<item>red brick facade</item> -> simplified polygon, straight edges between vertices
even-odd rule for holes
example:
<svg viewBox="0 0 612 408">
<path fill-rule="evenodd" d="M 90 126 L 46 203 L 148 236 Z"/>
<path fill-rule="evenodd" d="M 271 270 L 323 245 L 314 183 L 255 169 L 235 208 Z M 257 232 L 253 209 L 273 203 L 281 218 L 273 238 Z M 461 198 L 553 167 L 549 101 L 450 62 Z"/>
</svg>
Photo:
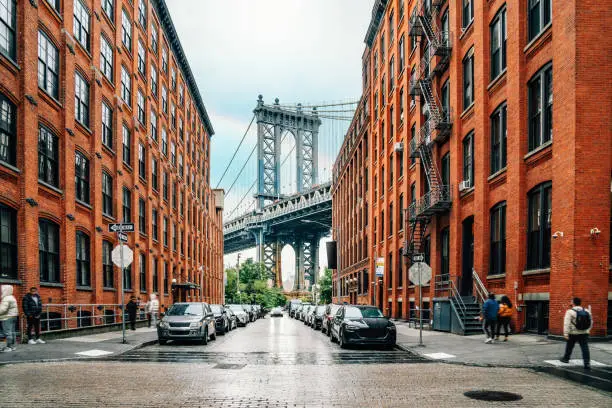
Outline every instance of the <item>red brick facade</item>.
<svg viewBox="0 0 612 408">
<path fill-rule="evenodd" d="M 604 336 L 609 328 L 610 281 L 610 181 L 612 170 L 612 131 L 607 121 L 612 108 L 612 71 L 607 68 L 612 49 L 612 39 L 601 34 L 612 21 L 611 2 L 541 0 L 539 26 L 530 23 L 529 1 L 473 0 L 473 15 L 470 19 L 469 2 L 456 0 L 431 0 L 431 10 L 438 27 L 447 19 L 452 50 L 447 69 L 432 78 L 432 88 L 442 100 L 442 86 L 447 83 L 452 126 L 448 140 L 433 143 L 433 159 L 441 169 L 443 157 L 449 152 L 449 183 L 452 195 L 451 209 L 433 217 L 425 233 L 429 241 L 429 258 L 434 276 L 442 274 L 442 231 L 448 232 L 448 274 L 461 283 L 470 254 L 463 241 L 468 227 L 473 233 L 473 268 L 489 290 L 508 297 L 518 306 L 513 321 L 514 329 L 561 334 L 563 315 L 573 295 L 592 307 L 594 323 L 593 335 Z M 424 6 L 422 0 L 376 1 L 364 52 L 364 94 L 372 108 L 368 133 L 369 201 L 369 271 L 373 271 L 376 257 L 393 257 L 393 268 L 379 284 L 379 299 L 369 298 L 391 316 L 407 318 L 412 301 L 418 298 L 418 290 L 408 282 L 407 265 L 398 264 L 398 254 L 405 241 L 410 239 L 409 228 L 399 224 L 400 196 L 404 196 L 403 210 L 426 193 L 425 176 L 420 160 L 410 164 L 411 127 L 419 131 L 424 124 L 423 97 L 417 96 L 413 105 L 409 91 L 411 68 L 419 68 L 427 40 L 421 37 L 411 50 L 411 13 Z M 492 266 L 491 211 L 498 203 L 505 207 L 505 263 L 498 274 Z M 506 103 L 506 160 L 501 169 L 492 172 L 492 115 Z M 493 24 L 505 9 L 505 66 L 493 80 L 492 42 Z M 538 112 L 544 123 L 552 119 L 551 140 L 530 147 L 531 124 Z M 459 183 L 464 180 L 464 140 L 473 134 L 472 186 L 459 191 Z M 546 68 L 552 67 L 552 85 L 550 90 L 542 88 L 542 111 L 530 110 L 530 89 L 546 83 Z M 473 103 L 464 106 L 464 60 L 473 55 Z M 402 142 L 404 171 L 398 174 L 398 153 L 393 146 Z M 429 306 L 436 294 L 432 286 L 423 287 L 423 296 Z M 399 70 L 400 37 L 404 36 L 405 67 Z M 544 198 L 549 184 L 552 190 L 550 213 L 535 205 L 549 205 Z M 384 77 L 388 83 L 390 75 L 394 75 L 394 87 L 382 90 Z M 543 241 L 541 256 L 527 246 Z M 389 166 L 392 159 L 396 177 L 389 179 Z M 342 151 L 335 168 L 342 172 Z M 527 237 L 537 229 L 540 241 Z M 337 190 L 342 190 L 344 179 L 339 176 Z M 389 226 L 389 208 L 393 204 L 392 222 Z M 411 198 L 411 184 L 415 186 L 416 196 Z M 552 116 L 546 116 L 546 108 L 551 105 Z M 389 72 L 392 57 L 394 73 Z M 380 178 L 385 179 L 382 192 Z"/>
<path fill-rule="evenodd" d="M 182 300 L 202 300 L 218 304 L 223 298 L 222 198 L 217 202 L 209 184 L 212 127 L 163 0 L 114 0 L 111 15 L 102 10 L 104 0 L 83 0 L 88 30 L 87 47 L 80 44 L 74 29 L 75 0 L 47 1 L 3 1 L 14 6 L 15 26 L 14 54 L 0 47 L 0 94 L 14 104 L 16 123 L 13 143 L 15 163 L 0 162 L 0 202 L 9 213 L 16 214 L 16 238 L 17 264 L 3 270 L 2 283 L 14 284 L 19 298 L 30 286 L 38 286 L 44 303 L 119 304 L 120 271 L 114 267 L 112 279 L 104 286 L 103 241 L 116 245 L 118 239 L 108 230 L 108 223 L 122 222 L 124 212 L 128 211 L 137 231 L 129 235 L 128 244 L 134 252 L 129 293 L 144 299 L 151 293 L 158 292 L 161 305 L 168 306 L 179 293 Z M 47 273 L 44 267 L 39 269 L 39 220 L 49 221 L 58 228 L 59 277 L 52 282 L 40 281 L 40 273 Z M 58 97 L 38 86 L 39 31 L 59 50 Z M 58 139 L 57 185 L 39 181 L 39 133 L 42 126 Z M 89 193 L 82 202 L 76 199 L 75 152 L 79 152 L 88 162 Z M 75 71 L 83 77 L 89 89 L 87 121 L 75 118 Z M 88 258 L 89 267 L 83 265 L 83 278 L 77 282 L 76 232 L 82 232 L 89 239 Z M 103 144 L 102 103 L 112 108 L 112 144 Z M 107 214 L 103 214 L 102 173 L 112 176 L 112 204 Z M 101 35 L 111 44 L 112 75 L 102 73 Z M 177 187 L 176 200 L 163 197 L 163 172 L 168 174 L 168 190 Z M 125 33 L 121 23 L 125 13 L 131 33 L 131 52 L 122 41 Z M 128 73 L 131 101 L 123 99 L 122 70 Z M 130 158 L 124 157 L 123 127 L 132 135 L 129 144 Z M 144 74 L 138 70 L 140 40 L 146 53 Z M 158 240 L 153 239 L 153 210 L 158 211 Z M 163 218 L 169 219 L 168 246 L 163 243 Z M 157 160 L 158 188 L 153 189 L 152 160 Z M 144 202 L 144 230 L 140 228 L 139 200 Z M 138 112 L 139 91 L 144 95 L 144 118 Z M 157 135 L 153 134 L 151 123 L 152 111 L 157 115 Z M 123 208 L 124 189 L 130 193 L 129 210 Z M 145 279 L 141 286 L 141 254 L 146 262 Z M 167 113 L 162 108 L 162 88 L 167 89 Z M 157 71 L 157 91 L 152 90 L 152 67 Z M 162 128 L 167 134 L 167 152 L 162 153 Z M 140 144 L 144 149 L 143 169 L 138 161 Z M 176 225 L 177 248 L 173 248 L 172 225 Z M 185 291 L 177 287 L 192 282 L 193 288 Z M 157 52 L 152 41 L 153 29 L 157 35 Z M 175 144 L 178 163 L 171 161 Z M 154 283 L 154 261 L 159 267 Z M 166 262 L 168 275 L 163 272 Z"/>
</svg>

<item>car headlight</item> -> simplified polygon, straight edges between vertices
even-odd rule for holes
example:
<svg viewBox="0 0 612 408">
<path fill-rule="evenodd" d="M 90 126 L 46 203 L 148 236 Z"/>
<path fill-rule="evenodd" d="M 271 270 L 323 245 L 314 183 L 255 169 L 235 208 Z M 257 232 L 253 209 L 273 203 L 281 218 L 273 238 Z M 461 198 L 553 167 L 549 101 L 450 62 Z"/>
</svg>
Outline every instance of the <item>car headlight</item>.
<svg viewBox="0 0 612 408">
<path fill-rule="evenodd" d="M 386 328 L 390 331 L 394 331 L 396 330 L 396 326 L 394 325 L 390 325 Z"/>
<path fill-rule="evenodd" d="M 345 326 L 345 330 L 350 331 L 352 331 L 360 329 L 360 326 L 351 324 L 349 324 Z"/>
<path fill-rule="evenodd" d="M 169 328 L 169 324 L 166 322 L 162 321 L 159 323 L 159 327 L 163 329 L 167 329 Z"/>
<path fill-rule="evenodd" d="M 202 322 L 200 321 L 198 322 L 192 322 L 190 325 L 190 329 L 198 328 L 202 326 Z"/>
</svg>

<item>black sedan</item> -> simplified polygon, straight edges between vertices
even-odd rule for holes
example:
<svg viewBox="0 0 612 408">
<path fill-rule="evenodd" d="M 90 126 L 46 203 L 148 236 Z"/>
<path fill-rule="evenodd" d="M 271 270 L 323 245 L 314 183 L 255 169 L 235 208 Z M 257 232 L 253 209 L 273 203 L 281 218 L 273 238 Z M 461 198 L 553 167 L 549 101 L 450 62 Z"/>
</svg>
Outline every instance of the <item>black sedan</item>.
<svg viewBox="0 0 612 408">
<path fill-rule="evenodd" d="M 318 305 L 320 306 L 316 306 L 311 312 L 310 315 L 309 324 L 313 329 L 317 330 L 322 328 L 323 320 L 326 307 L 325 305 Z"/>
<path fill-rule="evenodd" d="M 396 345 L 396 328 L 394 324 L 380 312 L 380 310 L 374 306 L 343 305 L 338 311 L 332 320 L 331 331 L 331 342 L 337 340 L 340 346 L 344 348 L 348 345 L 356 344 L 363 345 L 383 345 L 389 347 Z"/>
<path fill-rule="evenodd" d="M 230 331 L 230 322 L 227 314 L 225 309 L 222 305 L 216 304 L 211 304 L 210 307 L 214 315 L 216 332 L 220 334 L 224 334 Z"/>
</svg>

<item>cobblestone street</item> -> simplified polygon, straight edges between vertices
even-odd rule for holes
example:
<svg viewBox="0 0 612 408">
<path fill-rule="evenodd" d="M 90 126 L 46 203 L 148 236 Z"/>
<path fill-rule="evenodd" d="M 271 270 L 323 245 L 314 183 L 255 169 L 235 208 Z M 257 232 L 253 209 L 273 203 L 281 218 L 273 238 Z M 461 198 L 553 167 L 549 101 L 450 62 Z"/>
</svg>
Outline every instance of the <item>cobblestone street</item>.
<svg viewBox="0 0 612 408">
<path fill-rule="evenodd" d="M 483 389 L 518 393 L 523 399 L 503 406 L 608 406 L 610 395 L 544 374 L 522 369 L 471 367 L 428 362 L 417 356 L 401 351 L 353 349 L 342 350 L 325 336 L 291 318 L 266 318 L 223 336 L 205 346 L 187 343 L 151 346 L 101 360 L 35 364 L 6 365 L 0 368 L 0 406 L 81 406 L 130 407 L 134 406 L 273 407 L 311 406 L 316 407 L 406 407 L 413 406 L 436 407 L 442 406 L 469 407 L 491 406 L 491 402 L 471 400 L 463 395 L 466 391 Z"/>
</svg>

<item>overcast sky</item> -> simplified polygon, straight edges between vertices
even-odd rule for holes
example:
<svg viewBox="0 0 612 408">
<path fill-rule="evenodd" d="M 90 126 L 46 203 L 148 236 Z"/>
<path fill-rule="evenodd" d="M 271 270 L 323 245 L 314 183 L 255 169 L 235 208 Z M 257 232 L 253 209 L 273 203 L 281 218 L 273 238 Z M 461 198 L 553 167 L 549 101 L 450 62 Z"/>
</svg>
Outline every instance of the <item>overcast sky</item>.
<svg viewBox="0 0 612 408">
<path fill-rule="evenodd" d="M 262 94 L 266 103 L 272 103 L 276 96 L 284 103 L 356 100 L 361 94 L 361 58 L 364 48 L 363 40 L 369 23 L 374 0 L 166 0 L 168 7 L 215 130 L 212 143 L 211 182 L 214 187 L 247 127 L 255 107 L 258 94 Z M 221 186 L 227 188 L 227 183 L 233 180 L 239 169 L 234 169 L 228 173 Z M 248 155 L 249 148 L 238 156 L 238 163 Z M 236 257 L 227 257 L 230 263 Z"/>
</svg>

